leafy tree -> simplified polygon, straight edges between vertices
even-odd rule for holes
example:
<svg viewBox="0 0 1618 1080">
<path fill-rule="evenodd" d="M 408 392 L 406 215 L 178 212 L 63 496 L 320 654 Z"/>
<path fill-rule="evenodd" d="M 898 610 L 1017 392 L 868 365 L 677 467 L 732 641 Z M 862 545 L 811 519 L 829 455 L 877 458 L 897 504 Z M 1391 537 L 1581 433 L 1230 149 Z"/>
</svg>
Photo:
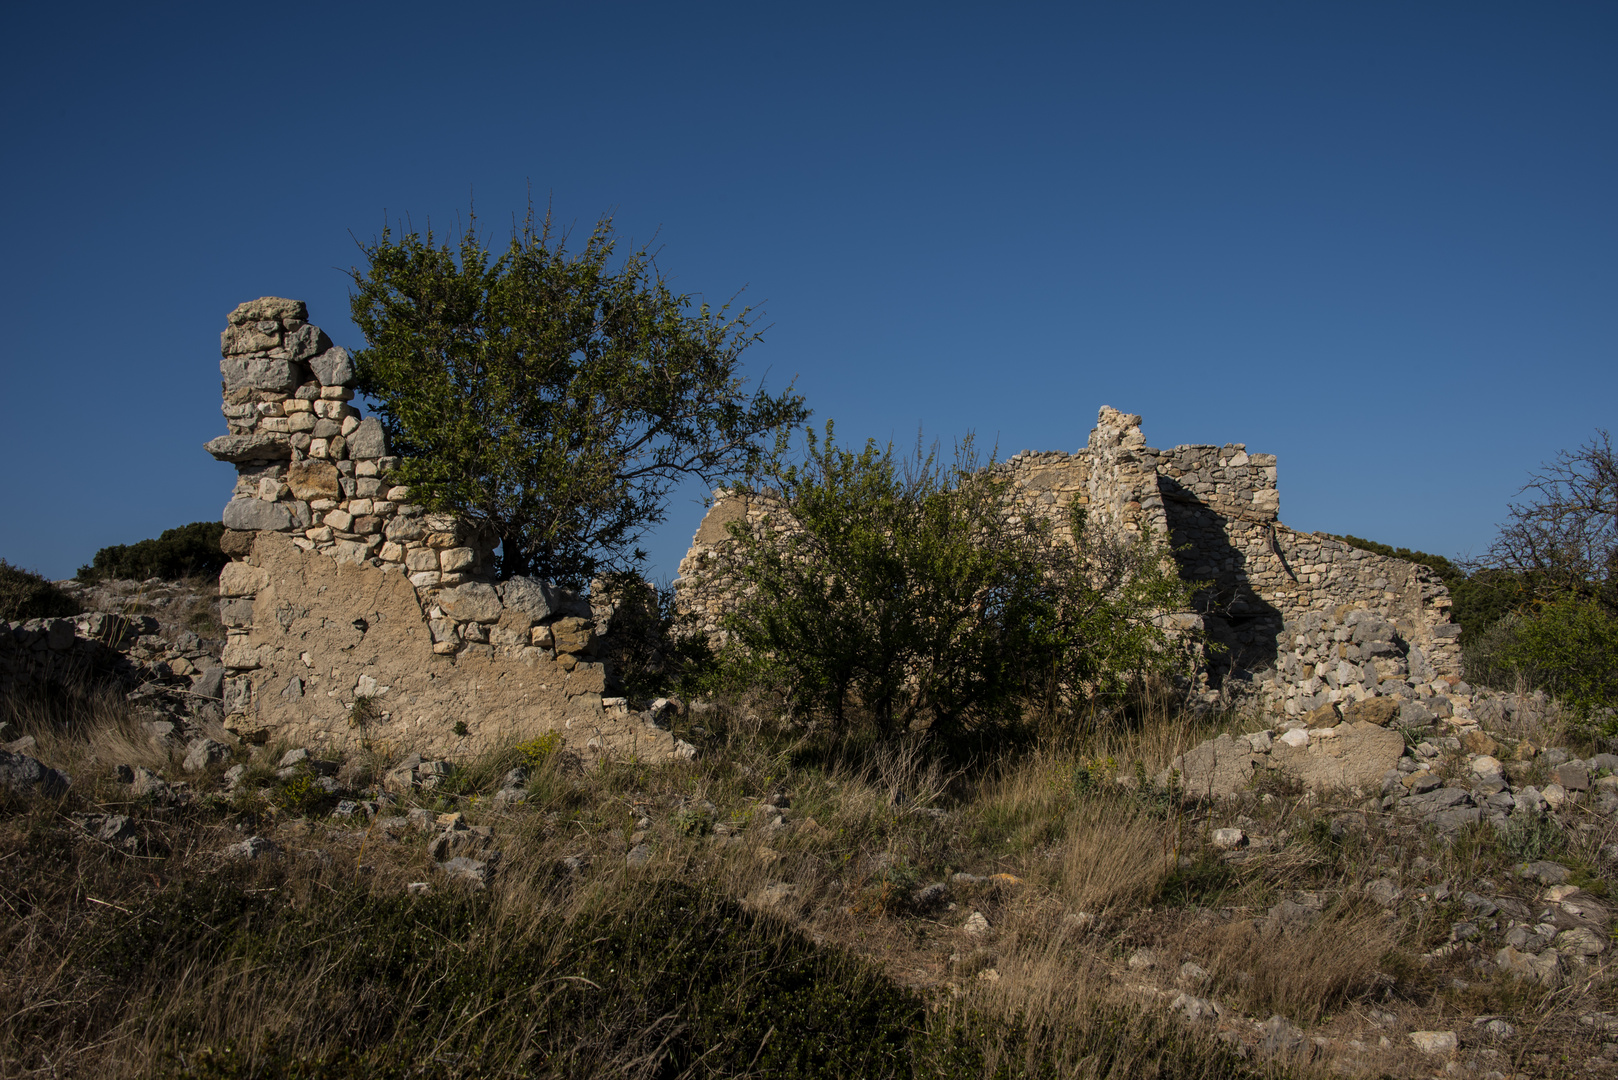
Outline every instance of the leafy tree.
<svg viewBox="0 0 1618 1080">
<path fill-rule="evenodd" d="M 1529 610 L 1506 619 L 1502 639 L 1491 658 L 1503 671 L 1522 678 L 1526 685 L 1544 688 L 1586 716 L 1594 709 L 1618 703 L 1618 615 L 1591 597 L 1569 592 L 1535 605 Z"/>
<path fill-rule="evenodd" d="M 577 586 L 604 572 L 631 569 L 646 557 L 635 545 L 646 529 L 664 519 L 668 490 L 687 476 L 720 483 L 757 461 L 762 433 L 808 416 L 800 395 L 747 392 L 738 373 L 741 352 L 758 339 L 751 311 L 701 305 L 671 291 L 645 247 L 613 266 L 616 244 L 610 217 L 599 220 L 581 250 L 570 253 L 548 217 L 538 228 L 531 212 L 498 256 L 478 237 L 474 218 L 454 248 L 414 231 L 362 245 L 369 268 L 353 270 L 352 315 L 369 344 L 356 355 L 360 389 L 378 402 L 380 417 L 403 462 L 398 476 L 428 505 L 491 527 L 501 539 L 501 577 L 530 573 Z"/>
<path fill-rule="evenodd" d="M 1158 548 L 1142 543 L 1131 558 L 1122 545 L 1102 545 L 1079 530 L 1071 543 L 1042 520 L 1013 512 L 1008 481 L 977 466 L 969 441 L 946 466 L 935 452 L 903 463 L 872 441 L 857 453 L 839 447 L 828 422 L 824 440 L 807 430 L 807 451 L 800 463 L 786 462 L 784 442 L 744 497 L 765 499 L 779 508 L 765 528 L 752 532 L 745 522 L 732 522 L 731 571 L 741 584 L 739 609 L 726 620 L 728 662 L 780 683 L 801 717 L 823 716 L 837 729 L 859 714 L 882 735 L 901 733 L 920 720 L 941 736 L 1016 722 L 1031 703 L 1061 710 L 1080 694 L 1106 694 L 1172 662 L 1168 634 L 1150 618 L 1167 606 L 1185 607 L 1190 595 Z"/>
<path fill-rule="evenodd" d="M 216 576 L 229 559 L 219 547 L 224 527 L 220 522 L 197 522 L 163 531 L 157 538 L 143 540 L 131 545 L 113 545 L 99 549 L 90 565 L 79 567 L 76 578 L 87 583 L 109 578 L 143 580 L 154 577 L 171 580 L 197 576 Z"/>
</svg>

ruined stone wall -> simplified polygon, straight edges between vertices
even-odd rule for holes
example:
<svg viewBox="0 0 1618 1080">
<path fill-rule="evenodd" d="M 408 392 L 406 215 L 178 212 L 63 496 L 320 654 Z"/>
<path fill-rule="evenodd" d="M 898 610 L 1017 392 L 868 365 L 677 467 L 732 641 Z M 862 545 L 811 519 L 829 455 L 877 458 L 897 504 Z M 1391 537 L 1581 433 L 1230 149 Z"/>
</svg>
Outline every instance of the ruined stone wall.
<svg viewBox="0 0 1618 1080">
<path fill-rule="evenodd" d="M 233 560 L 220 575 L 221 614 L 229 635 L 223 653 L 227 724 L 242 734 L 348 749 L 360 745 L 459 756 L 556 729 L 581 754 L 689 755 L 690 749 L 607 693 L 607 671 L 595 657 L 596 632 L 607 613 L 593 611 L 588 600 L 533 578 L 492 581 L 495 537 L 453 517 L 429 513 L 391 478 L 400 461 L 389 453 L 382 424 L 353 406 L 355 371 L 350 355 L 308 321 L 303 302 L 263 297 L 236 307 L 220 340 L 226 434 L 206 444 L 213 457 L 236 465 L 238 477 L 225 513 L 222 546 Z"/>
<path fill-rule="evenodd" d="M 1435 685 L 1460 676 L 1459 628 L 1449 621 L 1447 591 L 1432 572 L 1418 565 L 1350 547 L 1327 537 L 1296 532 L 1280 523 L 1277 462 L 1273 455 L 1249 453 L 1244 444 L 1178 446 L 1164 451 L 1147 446 L 1140 417 L 1103 406 L 1085 447 L 1077 452 L 1023 452 L 994 467 L 1007 479 L 1018 512 L 1044 516 L 1065 530 L 1075 508 L 1084 511 L 1086 526 L 1118 534 L 1147 534 L 1169 538 L 1185 580 L 1208 583 L 1197 596 L 1197 612 L 1184 615 L 1225 648 L 1210 660 L 1206 678 L 1210 694 L 1229 683 L 1252 686 L 1290 714 L 1304 713 L 1320 705 L 1387 695 L 1409 698 L 1432 696 Z M 725 529 L 726 522 L 745 516 L 756 529 L 768 521 L 785 528 L 780 510 L 719 491 L 680 568 L 680 602 L 712 634 L 735 604 L 737 580 Z"/>
</svg>

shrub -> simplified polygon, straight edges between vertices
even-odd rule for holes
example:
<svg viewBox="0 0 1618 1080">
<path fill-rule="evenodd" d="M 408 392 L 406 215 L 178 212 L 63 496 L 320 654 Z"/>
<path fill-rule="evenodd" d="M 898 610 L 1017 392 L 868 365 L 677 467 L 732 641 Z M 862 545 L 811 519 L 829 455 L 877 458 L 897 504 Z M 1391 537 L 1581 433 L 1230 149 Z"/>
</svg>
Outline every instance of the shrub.
<svg viewBox="0 0 1618 1080">
<path fill-rule="evenodd" d="M 823 717 L 841 731 L 856 713 L 885 738 L 922 723 L 943 737 L 1002 727 L 1022 719 L 1028 706 L 1071 718 L 1082 701 L 1117 694 L 1176 663 L 1169 634 L 1151 617 L 1189 605 L 1191 587 L 1180 581 L 1164 548 L 1148 540 L 1130 544 L 1085 531 L 1082 516 L 1074 514 L 1070 541 L 1044 520 L 1014 512 L 1009 482 L 977 463 L 970 440 L 959 446 L 953 464 L 941 463 L 937 451 L 903 462 L 870 440 L 859 454 L 838 447 L 829 422 L 823 441 L 809 430 L 802 464 L 785 464 L 785 438 L 745 495 L 780 507 L 757 532 L 738 520 L 730 525 L 740 606 L 728 619 L 727 666 L 780 683 L 799 718 Z"/>
<path fill-rule="evenodd" d="M 99 549 L 90 565 L 80 567 L 76 578 L 87 583 L 108 579 L 145 580 L 151 578 L 170 580 L 199 576 L 216 576 L 229 560 L 218 545 L 224 528 L 220 522 L 195 522 L 190 524 L 166 530 L 156 538 L 143 540 L 131 545 L 113 545 Z"/>
<path fill-rule="evenodd" d="M 1492 629 L 1469 652 L 1468 674 L 1495 685 L 1516 683 L 1555 694 L 1581 715 L 1618 704 L 1618 617 L 1597 601 L 1569 593 L 1504 619 Z"/>
<path fill-rule="evenodd" d="M 0 558 L 0 619 L 15 621 L 39 618 L 55 618 L 68 617 L 79 613 L 81 606 L 75 599 L 38 574 L 15 567 Z"/>
</svg>

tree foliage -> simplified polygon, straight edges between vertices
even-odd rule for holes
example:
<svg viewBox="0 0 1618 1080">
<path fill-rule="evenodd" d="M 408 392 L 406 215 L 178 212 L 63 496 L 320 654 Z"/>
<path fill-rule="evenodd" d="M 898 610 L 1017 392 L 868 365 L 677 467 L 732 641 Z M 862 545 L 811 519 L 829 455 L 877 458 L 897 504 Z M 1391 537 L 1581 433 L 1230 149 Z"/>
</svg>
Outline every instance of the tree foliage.
<svg viewBox="0 0 1618 1080">
<path fill-rule="evenodd" d="M 884 736 L 903 732 L 919 721 L 943 737 L 1015 722 L 1030 709 L 1070 711 L 1079 697 L 1112 694 L 1175 661 L 1168 634 L 1151 616 L 1189 603 L 1189 591 L 1157 545 L 1108 543 L 1086 533 L 1075 519 L 1077 543 L 1064 539 L 1045 521 L 1014 512 L 1008 503 L 1009 483 L 989 469 L 979 469 L 969 441 L 947 465 L 935 451 L 900 463 L 891 448 L 869 442 L 857 453 L 838 446 L 828 422 L 824 439 L 806 431 L 806 452 L 797 464 L 787 461 L 784 443 L 744 497 L 765 499 L 778 508 L 763 530 L 732 522 L 734 569 L 743 599 L 727 621 L 727 660 L 781 683 L 798 713 L 843 727 L 857 714 Z"/>
<path fill-rule="evenodd" d="M 687 476 L 720 483 L 756 461 L 764 432 L 808 416 L 800 395 L 747 390 L 738 372 L 742 351 L 757 340 L 751 311 L 709 306 L 673 292 L 644 247 L 613 265 L 617 242 L 610 218 L 600 219 L 579 251 L 570 251 L 548 217 L 538 226 L 531 212 L 497 256 L 477 234 L 475 218 L 454 247 L 414 231 L 361 245 L 369 268 L 353 270 L 352 314 L 368 343 L 356 356 L 360 390 L 372 397 L 402 463 L 400 476 L 426 504 L 491 527 L 501 539 L 501 576 L 530 573 L 578 586 L 600 572 L 630 569 L 646 557 L 635 546 L 646 530 L 663 519 L 668 490 Z"/>
<path fill-rule="evenodd" d="M 230 559 L 222 551 L 219 544 L 224 528 L 220 521 L 192 523 L 163 531 L 157 538 L 143 540 L 131 545 L 112 545 L 98 550 L 90 564 L 79 568 L 76 577 L 86 583 L 110 578 L 140 580 L 155 578 L 174 580 L 197 576 L 216 576 Z"/>
</svg>

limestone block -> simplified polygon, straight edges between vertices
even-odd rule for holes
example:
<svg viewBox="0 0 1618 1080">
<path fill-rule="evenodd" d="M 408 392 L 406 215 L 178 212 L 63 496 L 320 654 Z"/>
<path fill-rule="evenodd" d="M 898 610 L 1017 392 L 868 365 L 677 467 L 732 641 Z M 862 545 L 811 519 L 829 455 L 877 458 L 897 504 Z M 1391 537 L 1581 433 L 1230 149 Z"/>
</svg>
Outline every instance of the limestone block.
<svg viewBox="0 0 1618 1080">
<path fill-rule="evenodd" d="M 248 434 L 233 434 L 218 437 L 206 443 L 204 447 L 215 459 L 239 464 L 257 460 L 272 460 L 285 459 L 291 457 L 291 443 L 287 436 L 281 433 L 256 433 Z"/>
<path fill-rule="evenodd" d="M 267 352 L 278 348 L 281 342 L 281 329 L 275 322 L 258 322 L 237 326 L 230 326 L 221 333 L 221 355 L 228 359 L 250 354 Z"/>
<path fill-rule="evenodd" d="M 407 570 L 413 573 L 428 571 L 436 571 L 439 565 L 437 552 L 426 548 L 418 548 L 407 551 L 404 559 Z"/>
<path fill-rule="evenodd" d="M 430 587 L 439 584 L 441 576 L 436 570 L 410 573 L 408 579 L 411 585 L 418 589 Z"/>
<path fill-rule="evenodd" d="M 355 516 L 351 531 L 356 534 L 367 536 L 381 533 L 382 520 L 373 515 Z"/>
<path fill-rule="evenodd" d="M 320 459 L 325 459 L 330 456 L 328 440 L 323 438 L 313 438 L 310 443 L 307 452 L 310 457 Z"/>
<path fill-rule="evenodd" d="M 232 499 L 223 510 L 222 521 L 227 529 L 242 531 L 284 531 L 292 527 L 292 517 L 285 504 L 247 497 Z"/>
<path fill-rule="evenodd" d="M 334 345 L 309 359 L 309 366 L 323 387 L 332 387 L 344 385 L 352 381 L 355 375 L 353 364 L 350 356 L 346 349 Z"/>
<path fill-rule="evenodd" d="M 441 570 L 447 573 L 461 572 L 469 569 L 475 563 L 475 552 L 469 547 L 456 547 L 443 550 L 439 553 Z"/>
<path fill-rule="evenodd" d="M 1251 780 L 1256 760 L 1246 739 L 1237 741 L 1227 733 L 1214 740 L 1210 740 L 1174 759 L 1169 769 L 1157 776 L 1158 787 L 1167 787 L 1171 773 L 1177 773 L 1176 783 L 1180 789 L 1193 796 L 1212 797 L 1228 796 L 1246 788 Z"/>
<path fill-rule="evenodd" d="M 328 456 L 334 460 L 340 460 L 346 457 L 347 453 L 347 446 L 346 441 L 343 436 L 337 435 L 328 440 Z"/>
<path fill-rule="evenodd" d="M 351 457 L 373 459 L 385 456 L 387 452 L 385 433 L 377 417 L 368 417 L 357 426 L 349 437 L 349 453 Z"/>
<path fill-rule="evenodd" d="M 1270 756 L 1277 766 L 1299 779 L 1311 790 L 1320 791 L 1354 788 L 1377 791 L 1385 774 L 1395 768 L 1405 749 L 1401 732 L 1363 721 L 1338 725 L 1335 738 L 1313 740 L 1302 746 L 1293 746 L 1287 738 L 1278 739 Z"/>
<path fill-rule="evenodd" d="M 388 562 L 396 563 L 404 561 L 405 550 L 400 544 L 385 541 L 379 551 L 379 557 Z"/>
<path fill-rule="evenodd" d="M 343 509 L 334 509 L 325 513 L 322 523 L 337 530 L 345 532 L 349 531 L 353 521 L 353 515 Z"/>
<path fill-rule="evenodd" d="M 534 577 L 516 576 L 503 582 L 497 587 L 502 603 L 506 608 L 523 612 L 537 622 L 547 620 L 561 613 L 555 589 L 548 583 Z"/>
<path fill-rule="evenodd" d="M 368 498 L 354 498 L 346 508 L 355 518 L 359 517 L 369 515 L 373 512 L 373 507 L 372 500 Z"/>
<path fill-rule="evenodd" d="M 501 613 L 500 601 L 493 586 L 480 582 L 468 582 L 453 588 L 444 590 L 437 595 L 436 600 L 440 608 L 457 620 L 484 623 L 493 623 L 499 620 Z"/>
<path fill-rule="evenodd" d="M 351 436 L 360 425 L 360 421 L 356 415 L 351 414 L 343 417 L 340 426 L 340 433 L 345 436 Z"/>
<path fill-rule="evenodd" d="M 570 616 L 557 620 L 551 627 L 557 653 L 573 655 L 586 652 L 594 642 L 594 634 L 593 627 L 589 620 L 574 616 Z"/>
<path fill-rule="evenodd" d="M 307 322 L 307 307 L 302 301 L 278 297 L 262 297 L 239 305 L 226 317 L 230 326 L 239 326 L 268 320 L 284 324 L 294 321 Z"/>
<path fill-rule="evenodd" d="M 337 468 L 328 462 L 316 461 L 293 462 L 288 468 L 285 479 L 296 499 L 312 501 L 323 498 L 336 499 L 340 493 Z"/>
<path fill-rule="evenodd" d="M 261 656 L 259 647 L 253 643 L 248 635 L 233 635 L 228 638 L 221 656 L 221 662 L 225 668 L 236 670 L 253 670 L 261 666 Z"/>
<path fill-rule="evenodd" d="M 307 323 L 294 331 L 288 333 L 280 353 L 293 361 L 306 361 L 330 346 L 330 340 L 319 327 Z"/>
<path fill-rule="evenodd" d="M 224 567 L 220 575 L 219 592 L 222 597 L 238 597 L 254 595 L 269 584 L 269 576 L 267 570 L 243 562 L 233 561 Z"/>
<path fill-rule="evenodd" d="M 419 519 L 409 517 L 397 516 L 388 521 L 384 529 L 384 535 L 390 540 L 405 543 L 422 540 L 426 535 L 426 530 Z M 436 552 L 434 556 L 436 566 Z"/>
</svg>

